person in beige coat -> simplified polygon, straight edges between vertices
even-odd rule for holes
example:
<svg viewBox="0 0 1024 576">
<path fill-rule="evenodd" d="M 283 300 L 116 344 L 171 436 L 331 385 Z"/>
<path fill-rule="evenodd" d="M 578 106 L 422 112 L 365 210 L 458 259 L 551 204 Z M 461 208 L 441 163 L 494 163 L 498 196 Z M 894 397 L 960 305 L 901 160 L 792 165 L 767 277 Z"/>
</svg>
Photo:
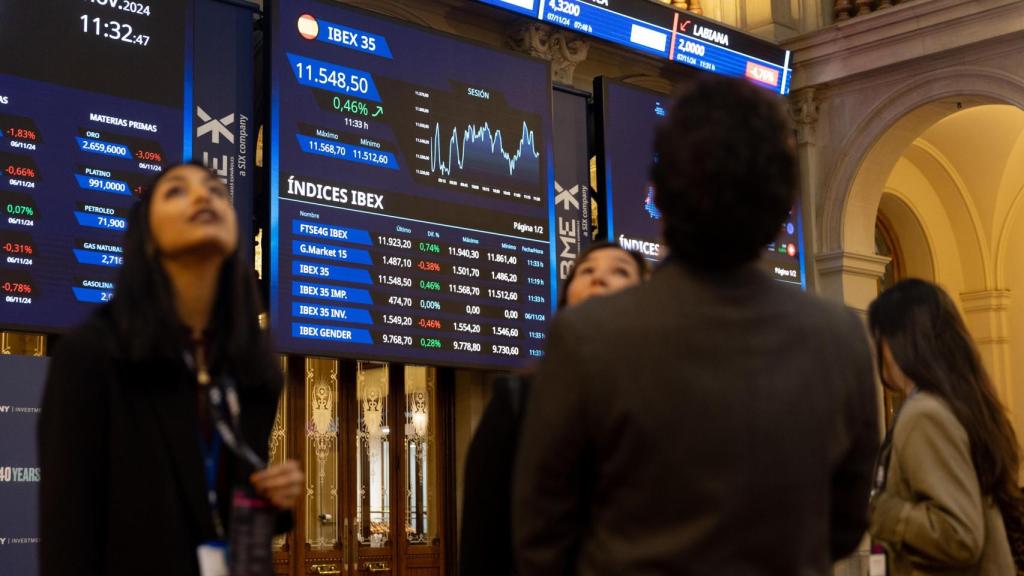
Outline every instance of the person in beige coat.
<svg viewBox="0 0 1024 576">
<path fill-rule="evenodd" d="M 993 389 L 963 323 L 951 299 L 938 286 L 919 280 L 903 281 L 881 295 L 869 309 L 869 322 L 877 345 L 882 382 L 888 388 L 907 395 L 880 453 L 870 511 L 870 534 L 888 549 L 890 576 L 960 575 L 1013 576 L 1017 573 L 1003 521 L 1003 513 L 1020 514 L 1022 499 L 1017 483 L 1019 452 L 1012 427 Z"/>
</svg>

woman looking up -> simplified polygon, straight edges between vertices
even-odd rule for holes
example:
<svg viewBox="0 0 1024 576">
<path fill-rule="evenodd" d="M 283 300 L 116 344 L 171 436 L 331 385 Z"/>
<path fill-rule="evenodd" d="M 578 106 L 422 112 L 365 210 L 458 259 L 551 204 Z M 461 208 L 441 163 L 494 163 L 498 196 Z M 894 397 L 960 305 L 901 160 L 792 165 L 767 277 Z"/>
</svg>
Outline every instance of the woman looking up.
<svg viewBox="0 0 1024 576">
<path fill-rule="evenodd" d="M 223 543 L 231 536 L 232 496 L 239 487 L 258 494 L 278 512 L 294 508 L 304 479 L 295 461 L 263 470 L 282 381 L 258 322 L 260 307 L 254 277 L 240 256 L 237 218 L 224 184 L 200 163 L 171 166 L 159 175 L 132 207 L 124 243 L 124 260 L 113 299 L 60 341 L 50 367 L 39 428 L 41 472 L 41 575 L 119 576 L 140 573 L 173 576 L 210 576 L 221 562 L 225 564 Z M 276 527 L 287 528 L 288 513 Z"/>
<path fill-rule="evenodd" d="M 511 480 L 518 440 L 521 410 L 529 389 L 529 377 L 511 376 L 494 384 L 492 398 L 483 415 L 472 440 L 467 457 L 464 495 L 460 567 L 462 576 L 505 576 L 516 574 L 513 556 L 511 526 Z M 640 284 L 647 278 L 647 264 L 642 256 L 606 240 L 592 244 L 580 254 L 568 276 L 558 303 L 559 310 L 577 305 L 595 297 L 610 295 Z"/>
</svg>

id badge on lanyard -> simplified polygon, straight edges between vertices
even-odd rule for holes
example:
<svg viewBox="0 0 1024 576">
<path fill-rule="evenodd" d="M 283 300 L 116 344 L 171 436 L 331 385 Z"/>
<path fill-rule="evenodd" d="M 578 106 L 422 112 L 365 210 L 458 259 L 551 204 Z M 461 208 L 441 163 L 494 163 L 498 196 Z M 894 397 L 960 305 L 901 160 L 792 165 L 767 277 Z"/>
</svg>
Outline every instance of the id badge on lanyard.
<svg viewBox="0 0 1024 576">
<path fill-rule="evenodd" d="M 226 545 L 222 542 L 211 541 L 200 545 L 197 549 L 200 576 L 230 576 L 228 565 Z"/>
<path fill-rule="evenodd" d="M 228 546 L 223 551 L 229 576 L 272 576 L 272 541 L 277 510 L 266 500 L 255 493 L 251 486 L 235 487 L 232 495 Z M 242 435 L 240 423 L 240 404 L 236 388 L 230 378 L 223 378 L 219 384 L 210 386 L 209 391 L 210 406 L 217 434 L 236 456 L 256 470 L 264 469 L 266 464 L 247 443 Z"/>
<path fill-rule="evenodd" d="M 204 475 L 206 483 L 208 502 L 218 540 L 203 542 L 197 549 L 197 558 L 201 576 L 230 576 L 228 565 L 227 545 L 224 541 L 224 528 L 220 518 L 217 491 L 217 474 L 220 458 L 220 451 L 223 443 L 221 437 L 215 432 L 209 446 L 200 440 L 200 445 L 204 461 Z"/>
<path fill-rule="evenodd" d="M 208 406 L 215 431 L 210 446 L 200 442 L 204 458 L 208 499 L 213 522 L 218 540 L 203 543 L 196 549 L 201 576 L 272 576 L 272 541 L 276 515 L 276 511 L 269 502 L 255 494 L 251 487 L 233 489 L 229 541 L 225 542 L 225 529 L 220 518 L 217 491 L 217 469 L 220 459 L 220 447 L 226 444 L 233 454 L 256 470 L 265 468 L 266 464 L 244 439 L 240 422 L 240 401 L 232 378 L 225 377 L 216 382 L 211 381 L 204 365 L 196 365 L 187 353 L 185 362 L 196 369 L 198 382 L 208 395 Z"/>
</svg>

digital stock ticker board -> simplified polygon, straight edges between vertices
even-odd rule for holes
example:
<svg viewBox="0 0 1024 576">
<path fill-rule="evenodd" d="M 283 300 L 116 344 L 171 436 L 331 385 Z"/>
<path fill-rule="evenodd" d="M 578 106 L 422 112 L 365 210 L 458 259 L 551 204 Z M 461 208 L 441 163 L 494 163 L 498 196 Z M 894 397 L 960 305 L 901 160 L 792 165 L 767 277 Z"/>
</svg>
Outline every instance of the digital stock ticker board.
<svg viewBox="0 0 1024 576">
<path fill-rule="evenodd" d="M 0 2 L 0 124 L 0 322 L 5 327 L 47 331 L 64 329 L 81 320 L 94 305 L 111 299 L 115 276 L 123 256 L 121 238 L 126 227 L 128 210 L 142 186 L 168 163 L 181 160 L 184 139 L 188 4 L 185 0 L 142 1 L 58 0 L 51 2 Z"/>
<path fill-rule="evenodd" d="M 500 368 L 519 368 L 542 354 L 545 328 L 556 297 L 552 261 L 551 93 L 549 64 L 332 3 L 312 0 L 274 1 L 271 11 L 271 174 L 270 304 L 275 345 L 281 351 L 448 365 Z"/>
<path fill-rule="evenodd" d="M 773 44 L 712 21 L 648 0 L 476 0 L 483 3 L 498 7 L 579 33 L 594 37 L 658 58 L 664 59 L 704 71 L 729 76 L 744 77 L 766 88 L 782 94 L 788 94 L 792 77 L 790 52 Z"/>
<path fill-rule="evenodd" d="M 653 145 L 658 124 L 666 117 L 672 100 L 666 95 L 599 77 L 594 85 L 598 109 L 597 123 L 598 141 L 598 190 L 603 194 L 605 208 L 602 214 L 602 227 L 608 239 L 628 249 L 639 252 L 652 261 L 660 260 L 665 253 L 661 241 L 661 214 L 655 203 L 654 190 L 649 178 L 650 167 L 655 160 Z M 776 240 L 767 247 L 761 261 L 764 268 L 777 281 L 806 288 L 803 223 L 799 200 L 782 226 Z"/>
</svg>

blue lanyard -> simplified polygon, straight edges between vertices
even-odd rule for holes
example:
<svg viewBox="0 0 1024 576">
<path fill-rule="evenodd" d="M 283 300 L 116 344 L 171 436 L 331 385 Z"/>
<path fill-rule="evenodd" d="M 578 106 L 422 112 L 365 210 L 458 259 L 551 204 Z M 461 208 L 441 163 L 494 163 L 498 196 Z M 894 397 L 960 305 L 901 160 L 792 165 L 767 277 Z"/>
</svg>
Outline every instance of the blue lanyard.
<svg viewBox="0 0 1024 576">
<path fill-rule="evenodd" d="M 224 529 L 219 513 L 217 489 L 217 475 L 220 459 L 220 452 L 223 442 L 220 434 L 214 429 L 212 441 L 209 448 L 200 435 L 199 444 L 204 460 L 204 467 L 207 490 L 207 496 L 215 529 L 219 540 L 223 540 L 225 536 Z"/>
</svg>

